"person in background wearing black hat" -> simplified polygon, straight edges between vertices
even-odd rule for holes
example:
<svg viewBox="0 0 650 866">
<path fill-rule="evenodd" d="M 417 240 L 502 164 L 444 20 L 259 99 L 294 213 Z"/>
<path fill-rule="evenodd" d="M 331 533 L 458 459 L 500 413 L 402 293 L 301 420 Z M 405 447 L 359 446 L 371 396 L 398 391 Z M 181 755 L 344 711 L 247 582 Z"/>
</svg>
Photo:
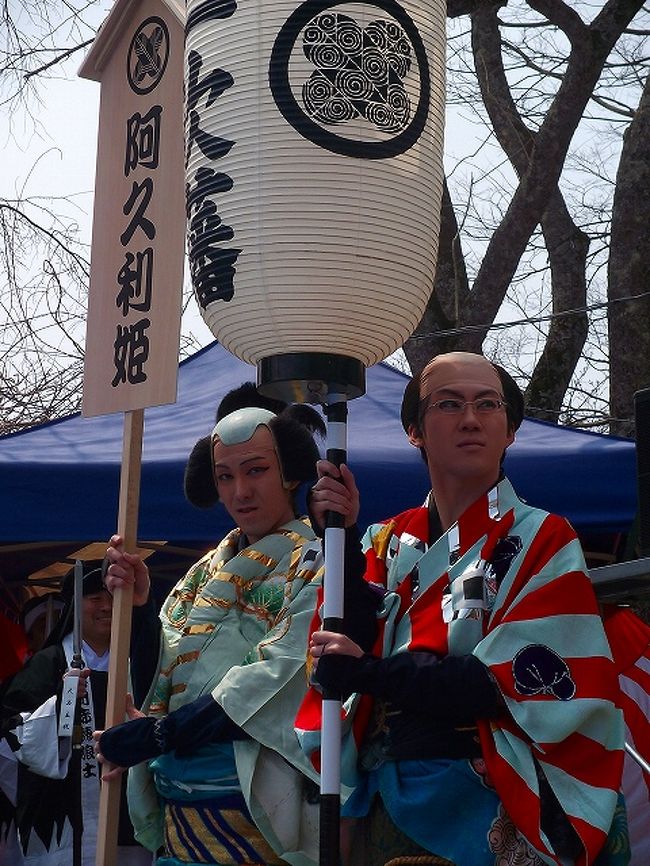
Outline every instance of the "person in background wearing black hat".
<svg viewBox="0 0 650 866">
<path fill-rule="evenodd" d="M 316 685 L 359 699 L 356 719 L 370 719 L 343 742 L 344 766 L 356 766 L 356 774 L 343 780 L 357 787 L 344 806 L 344 815 L 357 819 L 366 850 L 361 862 L 374 866 L 401 855 L 421 856 L 441 866 L 469 866 L 569 864 L 599 863 L 628 862 L 626 826 L 618 795 L 623 759 L 623 731 L 616 674 L 577 535 L 563 518 L 528 506 L 517 497 L 501 466 L 523 416 L 523 396 L 508 372 L 479 355 L 459 352 L 436 356 L 406 388 L 401 417 L 410 442 L 422 452 L 433 488 L 425 504 L 369 528 L 362 541 L 362 553 L 346 557 L 346 583 L 364 578 L 376 591 L 377 641 L 371 654 L 345 636 L 321 630 L 313 633 L 310 646 Z M 354 535 L 360 497 L 349 468 L 322 461 L 309 506 L 312 519 L 321 525 L 328 510 L 344 514 L 348 537 Z M 314 734 L 316 693 L 310 693 L 297 717 L 297 731 Z"/>
<path fill-rule="evenodd" d="M 49 592 L 44 595 L 32 597 L 23 605 L 20 615 L 20 620 L 27 637 L 29 657 L 30 657 L 41 648 L 57 622 L 64 605 L 58 593 Z"/>
<path fill-rule="evenodd" d="M 221 502 L 237 526 L 178 582 L 161 607 L 162 637 L 159 671 L 144 708 L 147 716 L 131 711 L 132 720 L 103 732 L 98 738 L 99 755 L 111 764 L 130 768 L 129 804 L 139 838 L 153 850 L 163 845 L 157 864 L 277 864 L 284 861 L 303 863 L 318 856 L 317 813 L 307 776 L 316 774 L 300 750 L 291 720 L 307 688 L 306 644 L 322 570 L 321 546 L 306 518 L 298 516 L 296 494 L 301 483 L 314 481 L 319 453 L 311 431 L 325 432 L 321 417 L 308 406 L 290 406 L 263 398 L 249 382 L 223 397 L 212 434 L 197 441 L 186 467 L 185 492 L 189 502 L 203 508 Z M 123 581 L 134 585 L 134 604 L 142 603 L 149 596 L 149 573 L 140 558 L 124 551 L 121 538 L 114 537 L 108 550 L 107 585 L 115 589 Z"/>
<path fill-rule="evenodd" d="M 82 740 L 73 747 L 72 740 L 58 737 L 63 679 L 71 670 L 74 609 L 72 571 L 65 579 L 62 592 L 64 606 L 59 620 L 43 646 L 11 680 L 3 697 L 2 718 L 3 735 L 19 760 L 16 811 L 19 840 L 27 866 L 73 866 L 74 835 L 81 830 L 81 866 L 95 866 L 100 774 L 93 748 L 92 731 L 104 723 L 112 614 L 112 598 L 103 585 L 100 563 L 85 563 L 82 585 L 82 669 L 79 673 L 78 700 L 78 724 Z M 120 866 L 151 863 L 151 854 L 134 842 L 132 832 L 124 809 L 120 829 Z"/>
</svg>

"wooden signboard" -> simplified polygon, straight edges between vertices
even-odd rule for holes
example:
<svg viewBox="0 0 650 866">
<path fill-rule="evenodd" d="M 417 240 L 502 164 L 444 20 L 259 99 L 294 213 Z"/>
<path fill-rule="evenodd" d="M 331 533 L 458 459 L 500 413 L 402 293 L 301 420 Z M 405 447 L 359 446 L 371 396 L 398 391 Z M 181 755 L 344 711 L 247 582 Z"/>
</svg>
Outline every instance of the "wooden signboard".
<svg viewBox="0 0 650 866">
<path fill-rule="evenodd" d="M 118 411 L 125 412 L 117 532 L 123 537 L 125 550 L 136 550 L 144 407 L 176 401 L 176 394 L 185 234 L 183 115 L 184 8 L 174 0 L 117 0 L 78 74 L 101 82 L 99 131 L 84 380 L 83 415 L 92 416 Z M 132 590 L 132 586 L 114 593 L 106 716 L 106 728 L 125 719 L 128 657 L 131 626 Z M 120 779 L 102 782 L 97 833 L 96 866 L 116 866 Z"/>
<path fill-rule="evenodd" d="M 183 131 L 183 11 L 180 5 L 162 0 L 119 0 L 104 23 L 79 74 L 101 82 L 100 111 L 84 378 L 83 415 L 91 416 L 174 402 L 176 395 L 185 234 Z"/>
</svg>

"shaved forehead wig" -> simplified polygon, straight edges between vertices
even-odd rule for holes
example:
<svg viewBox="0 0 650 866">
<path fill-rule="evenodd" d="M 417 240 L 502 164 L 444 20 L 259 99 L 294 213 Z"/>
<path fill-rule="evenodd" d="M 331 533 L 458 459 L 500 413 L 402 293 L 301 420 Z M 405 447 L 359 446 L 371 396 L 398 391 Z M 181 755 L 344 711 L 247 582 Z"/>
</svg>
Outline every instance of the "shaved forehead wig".
<svg viewBox="0 0 650 866">
<path fill-rule="evenodd" d="M 316 463 L 320 455 L 312 433 L 325 436 L 325 425 L 318 413 L 311 407 L 303 405 L 288 405 L 281 401 L 268 398 L 259 394 L 253 382 L 248 382 L 225 395 L 218 407 L 216 415 L 217 427 L 221 421 L 239 410 L 251 408 L 265 409 L 274 414 L 259 413 L 257 422 L 253 419 L 250 423 L 250 435 L 240 441 L 247 441 L 261 423 L 268 428 L 274 440 L 283 479 L 287 484 L 309 482 L 316 478 Z M 191 452 L 185 469 L 184 486 L 185 496 L 190 503 L 200 508 L 213 507 L 219 499 L 212 466 L 212 434 L 199 439 Z M 241 413 L 240 419 L 246 416 L 251 420 L 251 413 Z"/>
<path fill-rule="evenodd" d="M 524 416 L 524 400 L 522 392 L 513 377 L 501 366 L 493 362 L 489 362 L 499 377 L 506 406 L 509 431 L 514 432 L 519 428 Z M 421 390 L 421 373 L 412 378 L 405 390 L 401 407 L 401 419 L 404 430 L 408 433 L 410 426 L 419 427 L 420 416 Z"/>
</svg>

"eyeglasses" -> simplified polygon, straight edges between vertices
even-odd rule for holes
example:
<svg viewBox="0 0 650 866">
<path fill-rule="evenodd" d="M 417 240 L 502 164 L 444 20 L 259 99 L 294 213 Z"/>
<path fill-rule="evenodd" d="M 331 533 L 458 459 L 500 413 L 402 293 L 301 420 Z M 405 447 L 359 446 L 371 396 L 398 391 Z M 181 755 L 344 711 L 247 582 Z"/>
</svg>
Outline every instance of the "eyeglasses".
<svg viewBox="0 0 650 866">
<path fill-rule="evenodd" d="M 508 405 L 504 401 L 496 398 L 483 397 L 470 401 L 463 401 L 458 399 L 448 398 L 442 399 L 428 404 L 424 409 L 422 414 L 434 409 L 444 414 L 453 415 L 463 414 L 467 406 L 472 406 L 475 412 L 482 414 L 493 414 L 499 411 Z"/>
</svg>

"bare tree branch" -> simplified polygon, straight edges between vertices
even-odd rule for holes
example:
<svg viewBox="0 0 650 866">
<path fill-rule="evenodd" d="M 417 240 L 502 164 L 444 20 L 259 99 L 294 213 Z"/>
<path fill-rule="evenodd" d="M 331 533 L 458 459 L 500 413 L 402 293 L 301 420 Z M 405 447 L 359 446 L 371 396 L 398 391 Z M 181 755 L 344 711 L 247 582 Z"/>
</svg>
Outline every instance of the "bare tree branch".
<svg viewBox="0 0 650 866">
<path fill-rule="evenodd" d="M 559 180 L 570 142 L 601 73 L 605 61 L 617 37 L 642 5 L 642 0 L 610 0 L 605 9 L 588 28 L 590 37 L 573 44 L 563 79 L 535 138 L 534 149 L 504 218 L 493 234 L 475 280 L 472 293 L 473 303 L 468 321 L 473 324 L 492 321 L 496 315 L 530 237 L 540 219 Z M 474 15 L 484 17 L 486 13 L 482 10 Z M 614 21 L 620 23 L 617 31 L 614 26 Z"/>
<path fill-rule="evenodd" d="M 584 23 L 577 12 L 561 0 L 528 0 L 528 5 L 540 14 L 545 16 L 547 20 L 563 31 L 573 45 L 579 40 L 587 38 L 588 34 Z"/>
<path fill-rule="evenodd" d="M 26 81 L 35 76 L 40 75 L 52 67 L 60 64 L 79 51 L 84 49 L 93 43 L 94 39 L 90 39 L 83 42 L 57 54 L 56 56 L 46 63 L 25 73 L 24 77 Z"/>
</svg>

